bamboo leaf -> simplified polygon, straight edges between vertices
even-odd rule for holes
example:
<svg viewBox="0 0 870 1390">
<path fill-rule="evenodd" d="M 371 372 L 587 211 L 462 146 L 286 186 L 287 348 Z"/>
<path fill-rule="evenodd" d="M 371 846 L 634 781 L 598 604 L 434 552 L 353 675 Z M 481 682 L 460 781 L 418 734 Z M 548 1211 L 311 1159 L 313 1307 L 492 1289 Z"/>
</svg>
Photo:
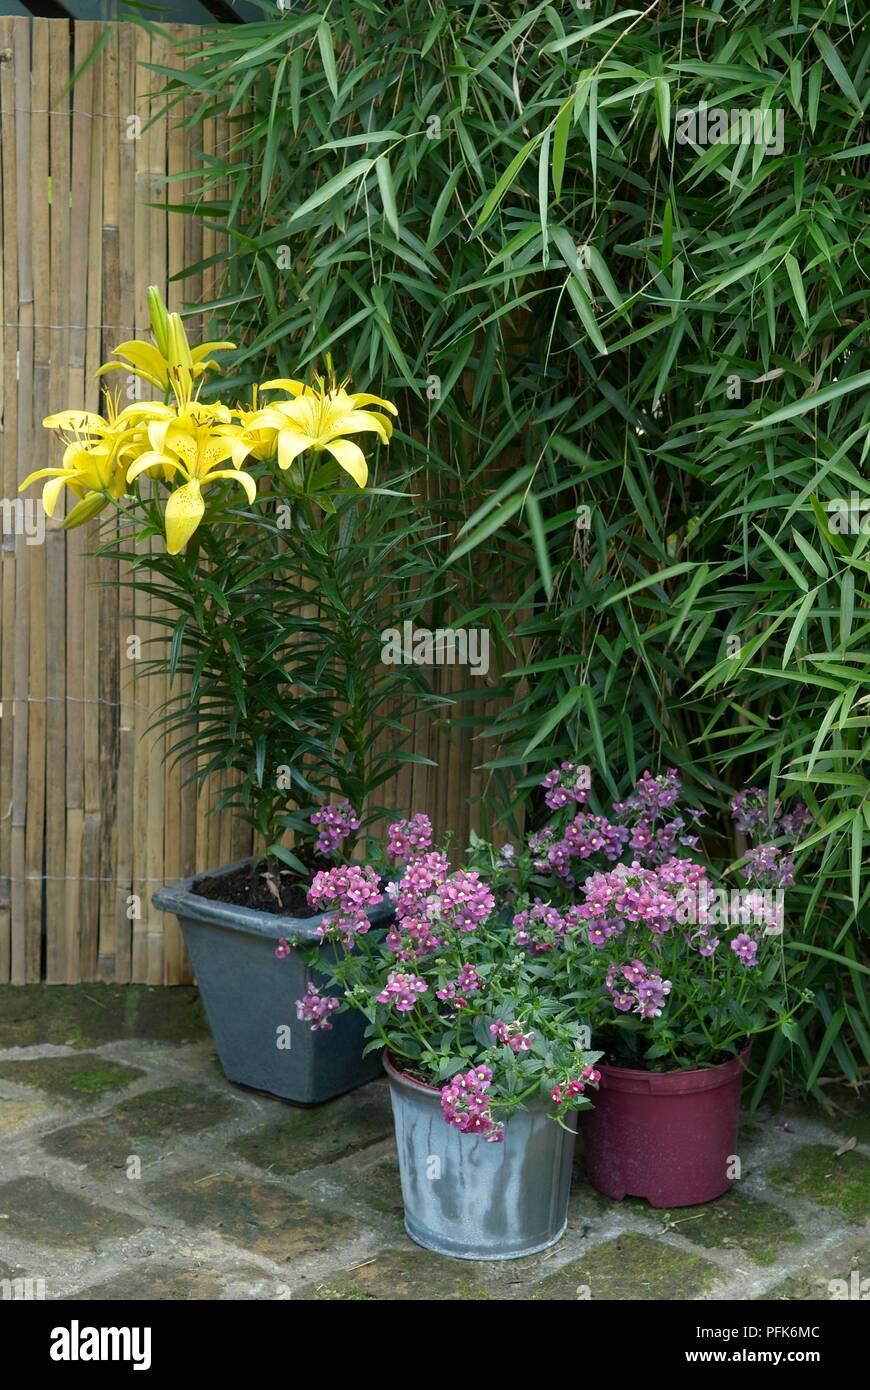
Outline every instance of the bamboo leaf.
<svg viewBox="0 0 870 1390">
<path fill-rule="evenodd" d="M 861 101 L 836 48 L 825 31 L 820 28 L 814 28 L 813 37 L 815 43 L 824 62 L 840 89 L 859 113 L 863 110 Z"/>
<path fill-rule="evenodd" d="M 354 162 L 332 178 L 312 194 L 298 207 L 292 212 L 289 220 L 291 224 L 314 212 L 325 203 L 329 202 L 350 185 L 365 177 L 371 172 L 373 161 L 365 159 Z"/>
<path fill-rule="evenodd" d="M 557 201 L 561 198 L 562 187 L 568 143 L 573 116 L 571 102 L 562 107 L 556 120 L 554 131 L 552 169 L 552 178 L 554 194 Z"/>
<path fill-rule="evenodd" d="M 332 32 L 328 22 L 324 16 L 318 26 L 317 37 L 324 72 L 332 95 L 337 100 L 339 91 L 335 55 Z"/>
<path fill-rule="evenodd" d="M 375 167 L 385 218 L 392 231 L 398 237 L 400 233 L 395 192 L 390 164 L 386 155 L 381 155 L 375 162 Z"/>
</svg>

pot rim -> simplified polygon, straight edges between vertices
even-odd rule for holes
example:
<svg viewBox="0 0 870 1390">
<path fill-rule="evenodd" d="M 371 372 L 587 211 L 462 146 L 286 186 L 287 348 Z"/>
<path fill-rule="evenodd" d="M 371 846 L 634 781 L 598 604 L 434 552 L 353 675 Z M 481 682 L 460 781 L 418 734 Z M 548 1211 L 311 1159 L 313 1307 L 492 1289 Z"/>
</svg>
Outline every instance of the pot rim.
<svg viewBox="0 0 870 1390">
<path fill-rule="evenodd" d="M 436 1097 L 440 1094 L 440 1088 L 421 1082 L 401 1070 L 389 1049 L 385 1047 L 383 1055 L 384 1067 L 389 1077 L 417 1091 Z"/>
<path fill-rule="evenodd" d="M 388 1048 L 384 1047 L 383 1064 L 390 1083 L 432 1099 L 436 1102 L 440 1101 L 441 1086 L 430 1086 L 417 1080 L 401 1070 Z M 549 1113 L 549 1108 L 545 1100 L 538 1095 L 527 1100 L 517 1113 L 532 1111 L 545 1110 Z M 565 1118 L 570 1128 L 573 1119 L 575 1132 L 580 1113 L 571 1110 Z M 513 1113 L 504 1118 L 504 1124 L 508 1125 L 514 1117 Z M 471 1138 L 484 1139 L 481 1135 L 463 1136 L 464 1141 Z M 499 1255 L 492 1258 L 501 1258 Z"/>
<path fill-rule="evenodd" d="M 675 1068 L 665 1072 L 654 1072 L 637 1068 L 624 1067 L 617 1064 L 601 1062 L 596 1064 L 605 1085 L 609 1078 L 614 1089 L 677 1094 L 715 1089 L 727 1083 L 735 1074 L 746 1071 L 754 1040 L 750 1038 L 740 1053 L 710 1067 Z"/>
<path fill-rule="evenodd" d="M 188 876 L 153 892 L 152 901 L 157 910 L 175 913 L 178 917 L 277 942 L 281 939 L 290 939 L 307 944 L 321 944 L 316 930 L 329 913 L 320 913 L 304 918 L 285 916 L 207 898 L 193 891 L 194 882 L 202 879 L 219 877 L 251 863 L 251 856 L 237 861 Z M 392 904 L 387 899 L 369 910 L 368 915 L 373 923 L 384 921 L 392 912 Z"/>
</svg>

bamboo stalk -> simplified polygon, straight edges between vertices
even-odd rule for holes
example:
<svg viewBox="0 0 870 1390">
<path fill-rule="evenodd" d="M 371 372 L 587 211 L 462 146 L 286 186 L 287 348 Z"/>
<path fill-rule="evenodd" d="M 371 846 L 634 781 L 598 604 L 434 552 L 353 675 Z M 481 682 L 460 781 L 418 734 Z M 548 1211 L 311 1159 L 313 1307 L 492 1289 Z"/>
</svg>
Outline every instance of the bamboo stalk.
<svg viewBox="0 0 870 1390">
<path fill-rule="evenodd" d="M 27 863 L 26 852 L 28 740 L 30 723 L 30 647 L 27 615 L 30 595 L 31 549 L 18 538 L 15 562 L 14 694 L 16 702 L 13 726 L 11 840 L 11 910 L 12 958 L 11 974 L 13 982 L 27 982 L 37 977 L 29 943 L 26 883 Z M 30 98 L 30 33 L 19 27 L 14 50 L 15 78 L 15 129 L 18 298 L 17 417 L 16 436 L 18 483 L 26 476 L 31 450 L 31 399 L 33 368 L 33 268 L 32 264 L 30 159 L 31 149 Z"/>
<path fill-rule="evenodd" d="M 46 980 L 54 983 L 68 980 L 66 934 L 66 765 L 67 731 L 65 698 L 67 693 L 66 656 L 67 595 L 66 534 L 59 528 L 49 528 L 46 538 L 46 566 L 51 604 L 47 613 L 48 689 L 49 700 L 46 716 L 47 740 L 51 753 L 46 766 L 46 843 L 45 854 Z M 49 393 L 52 410 L 62 408 L 67 403 L 69 346 L 69 287 L 71 271 L 70 250 L 70 137 L 69 96 L 62 95 L 69 73 L 69 34 L 60 24 L 43 20 L 49 32 L 49 151 L 51 182 L 49 263 L 50 267 L 51 362 L 49 376 Z M 47 455 L 56 456 L 57 441 L 46 434 Z"/>
<path fill-rule="evenodd" d="M 122 890 L 117 880 L 118 852 L 118 785 L 120 773 L 120 686 L 117 653 L 117 636 L 120 620 L 116 562 L 104 560 L 99 563 L 99 617 L 101 637 L 99 660 L 99 768 L 100 780 L 99 893 L 96 973 L 101 980 L 113 980 L 117 964 L 118 900 Z M 120 180 L 119 156 L 120 124 L 118 26 L 114 27 L 101 55 L 100 72 L 104 117 L 102 137 L 101 321 L 107 327 L 103 330 L 101 355 L 105 359 L 123 338 L 121 330 L 119 226 Z M 117 521 L 111 518 L 103 524 L 115 538 L 120 533 Z"/>
<path fill-rule="evenodd" d="M 0 17 L 0 47 L 14 56 L 0 63 L 0 102 L 4 111 L 13 112 L 0 123 L 0 204 L 2 208 L 3 259 L 1 268 L 3 313 L 0 322 L 15 325 L 2 329 L 2 430 L 0 434 L 0 479 L 3 498 L 15 498 L 18 479 L 15 442 L 17 429 L 18 278 L 16 200 L 16 105 L 15 72 L 18 61 L 18 31 L 12 18 Z M 16 581 L 16 535 L 4 532 L 0 540 L 2 563 L 0 567 L 0 692 L 7 698 L 0 714 L 0 981 L 12 979 L 12 806 L 13 748 L 15 707 L 7 693 L 14 690 L 15 671 Z"/>
</svg>

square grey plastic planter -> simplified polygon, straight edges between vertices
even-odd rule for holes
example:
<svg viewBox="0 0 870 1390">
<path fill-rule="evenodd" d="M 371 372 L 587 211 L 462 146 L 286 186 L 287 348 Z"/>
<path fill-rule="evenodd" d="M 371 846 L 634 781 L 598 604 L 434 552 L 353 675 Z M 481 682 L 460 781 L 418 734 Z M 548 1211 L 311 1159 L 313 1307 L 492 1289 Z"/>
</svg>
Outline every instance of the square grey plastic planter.
<svg viewBox="0 0 870 1390">
<path fill-rule="evenodd" d="M 356 1087 L 382 1074 L 381 1051 L 363 1057 L 365 1019 L 353 1011 L 335 1017 L 332 1030 L 312 1032 L 309 1024 L 296 1020 L 295 1001 L 303 996 L 309 982 L 322 983 L 320 973 L 309 968 L 295 951 L 282 960 L 274 956 L 279 941 L 314 943 L 322 915 L 296 919 L 214 901 L 193 892 L 193 876 L 157 891 L 152 898 L 157 908 L 177 915 L 197 978 L 197 983 L 223 1069 L 229 1080 L 301 1104 L 317 1104 Z M 389 901 L 370 911 L 372 923 L 387 925 L 393 911 Z M 240 866 L 234 863 L 194 878 L 217 877 Z M 279 1040 L 288 1037 L 291 1046 L 279 1046 Z"/>
</svg>

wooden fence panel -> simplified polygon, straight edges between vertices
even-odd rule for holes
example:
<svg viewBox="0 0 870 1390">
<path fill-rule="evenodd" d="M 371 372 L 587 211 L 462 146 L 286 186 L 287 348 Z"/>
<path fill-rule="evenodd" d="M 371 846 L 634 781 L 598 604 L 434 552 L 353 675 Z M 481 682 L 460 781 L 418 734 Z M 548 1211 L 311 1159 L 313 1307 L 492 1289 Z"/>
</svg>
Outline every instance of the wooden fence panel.
<svg viewBox="0 0 870 1390">
<path fill-rule="evenodd" d="M 120 341 L 148 333 L 146 286 L 157 283 L 174 309 L 213 293 L 213 271 L 174 285 L 172 275 L 214 253 L 216 234 L 193 219 L 167 216 L 152 205 L 167 196 L 163 177 L 194 167 L 196 148 L 219 151 L 224 135 L 214 122 L 194 131 L 182 130 L 176 113 L 148 128 L 152 87 L 161 81 L 143 64 L 172 62 L 171 43 L 130 24 L 111 24 L 109 39 L 69 93 L 69 76 L 91 51 L 104 25 L 0 16 L 0 508 L 0 983 L 105 981 L 173 984 L 192 979 L 177 923 L 154 911 L 149 898 L 157 885 L 251 852 L 247 827 L 209 814 L 204 799 L 182 783 L 190 768 L 164 768 L 161 737 L 145 733 L 151 713 L 167 695 L 165 678 L 136 679 L 133 638 L 146 656 L 155 626 L 151 598 L 113 586 L 116 565 L 89 556 L 93 531 L 60 527 L 65 498 L 39 544 L 21 530 L 42 515 L 36 490 L 21 510 L 16 487 L 30 471 L 58 463 L 58 443 L 40 424 L 46 414 L 75 404 L 100 409 L 95 369 Z M 450 825 L 458 845 L 465 844 L 483 782 L 477 769 L 485 753 L 469 729 L 449 740 L 449 717 L 440 723 L 421 718 L 412 746 L 441 767 L 410 766 L 378 796 L 403 811 L 428 810 L 441 831 Z M 460 672 L 448 668 L 435 675 L 445 691 L 463 684 Z M 171 201 L 181 201 L 185 185 L 171 185 Z"/>
</svg>

